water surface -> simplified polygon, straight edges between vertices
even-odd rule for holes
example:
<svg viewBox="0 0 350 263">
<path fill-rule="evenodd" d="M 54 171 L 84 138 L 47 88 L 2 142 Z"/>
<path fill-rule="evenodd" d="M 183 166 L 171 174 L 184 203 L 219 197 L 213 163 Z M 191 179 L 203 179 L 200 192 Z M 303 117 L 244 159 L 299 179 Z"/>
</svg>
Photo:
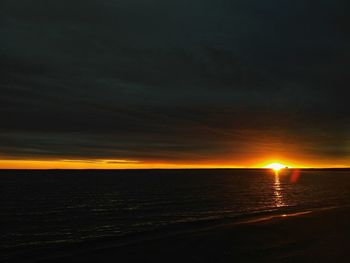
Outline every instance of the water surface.
<svg viewBox="0 0 350 263">
<path fill-rule="evenodd" d="M 350 170 L 301 170 L 298 178 L 291 170 L 276 176 L 271 170 L 157 170 L 121 171 L 0 171 L 1 226 L 1 249 L 11 249 L 50 244 L 82 243 L 96 239 L 112 237 L 117 239 L 132 238 L 136 239 L 141 235 L 152 235 L 156 233 L 187 230 L 197 227 L 233 222 L 249 218 L 289 212 L 292 213 L 333 206 L 346 206 L 350 204 Z"/>
</svg>

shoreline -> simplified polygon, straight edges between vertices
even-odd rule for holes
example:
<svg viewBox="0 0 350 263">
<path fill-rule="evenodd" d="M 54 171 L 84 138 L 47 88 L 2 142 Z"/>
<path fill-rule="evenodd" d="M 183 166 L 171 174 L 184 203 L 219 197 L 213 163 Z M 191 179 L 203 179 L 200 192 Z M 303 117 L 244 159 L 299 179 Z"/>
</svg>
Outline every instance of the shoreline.
<svg viewBox="0 0 350 263">
<path fill-rule="evenodd" d="M 329 207 L 299 212 L 283 213 L 204 228 L 198 231 L 193 231 L 140 240 L 123 244 L 113 244 L 113 239 L 103 246 L 93 246 L 89 245 L 84 248 L 84 244 L 80 244 L 77 249 L 62 246 L 59 250 L 52 249 L 48 251 L 43 250 L 36 253 L 26 253 L 12 257 L 8 257 L 6 262 L 92 262 L 118 260 L 118 262 L 243 262 L 269 262 L 273 261 L 294 262 L 347 262 L 350 255 L 347 244 L 350 244 L 350 206 L 343 207 Z"/>
</svg>

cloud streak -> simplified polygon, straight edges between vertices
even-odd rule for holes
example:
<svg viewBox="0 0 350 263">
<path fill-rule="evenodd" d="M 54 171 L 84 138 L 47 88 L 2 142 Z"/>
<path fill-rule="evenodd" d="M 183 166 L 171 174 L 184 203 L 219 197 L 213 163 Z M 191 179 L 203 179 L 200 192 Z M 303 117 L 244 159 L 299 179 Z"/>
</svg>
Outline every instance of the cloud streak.
<svg viewBox="0 0 350 263">
<path fill-rule="evenodd" d="M 77 1 L 6 1 L 2 2 L 0 32 L 2 36 L 0 47 L 0 118 L 0 154 L 3 159 L 23 159 L 134 160 L 142 162 L 213 162 L 231 157 L 233 163 L 245 159 L 273 153 L 294 157 L 299 155 L 312 160 L 330 160 L 346 162 L 350 159 L 348 90 L 349 80 L 348 71 L 349 42 L 348 21 L 343 10 L 348 4 L 344 1 L 295 1 L 288 3 L 277 1 L 166 1 L 86 1 L 82 3 Z"/>
</svg>

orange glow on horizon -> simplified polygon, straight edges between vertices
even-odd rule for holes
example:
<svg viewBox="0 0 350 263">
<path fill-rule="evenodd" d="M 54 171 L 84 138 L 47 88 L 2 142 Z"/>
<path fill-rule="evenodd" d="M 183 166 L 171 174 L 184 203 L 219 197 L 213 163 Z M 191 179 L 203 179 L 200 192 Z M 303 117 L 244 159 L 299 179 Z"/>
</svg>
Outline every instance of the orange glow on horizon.
<svg viewBox="0 0 350 263">
<path fill-rule="evenodd" d="M 319 165 L 311 163 L 307 165 L 288 161 L 280 163 L 276 161 L 254 162 L 249 162 L 238 164 L 233 164 L 226 162 L 206 162 L 184 163 L 156 162 L 132 160 L 9 160 L 0 160 L 0 169 L 185 169 L 206 168 L 210 169 L 219 168 L 271 168 L 275 170 L 287 167 L 304 168 L 346 168 L 346 165 L 326 165 L 328 164 Z M 280 164 L 282 163 L 287 163 L 287 165 Z"/>
<path fill-rule="evenodd" d="M 80 160 L 0 160 L 0 169 L 180 169 L 209 168 L 242 168 L 242 167 L 230 165 L 204 164 L 184 164 L 156 162 L 147 162 L 124 160 Z"/>
</svg>

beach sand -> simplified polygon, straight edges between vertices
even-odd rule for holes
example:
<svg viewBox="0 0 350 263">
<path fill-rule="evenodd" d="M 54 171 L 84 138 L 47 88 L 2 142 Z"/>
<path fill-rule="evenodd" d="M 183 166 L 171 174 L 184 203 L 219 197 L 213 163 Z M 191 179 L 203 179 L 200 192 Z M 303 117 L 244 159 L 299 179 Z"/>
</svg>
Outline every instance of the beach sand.
<svg viewBox="0 0 350 263">
<path fill-rule="evenodd" d="M 185 233 L 135 242 L 116 246 L 112 244 L 98 249 L 92 247 L 82 252 L 81 248 L 76 250 L 72 249 L 63 249 L 49 253 L 42 251 L 38 253 L 9 257 L 7 262 L 350 262 L 350 208 L 333 208 L 328 209 L 267 217 L 215 227 L 191 233 Z"/>
</svg>

